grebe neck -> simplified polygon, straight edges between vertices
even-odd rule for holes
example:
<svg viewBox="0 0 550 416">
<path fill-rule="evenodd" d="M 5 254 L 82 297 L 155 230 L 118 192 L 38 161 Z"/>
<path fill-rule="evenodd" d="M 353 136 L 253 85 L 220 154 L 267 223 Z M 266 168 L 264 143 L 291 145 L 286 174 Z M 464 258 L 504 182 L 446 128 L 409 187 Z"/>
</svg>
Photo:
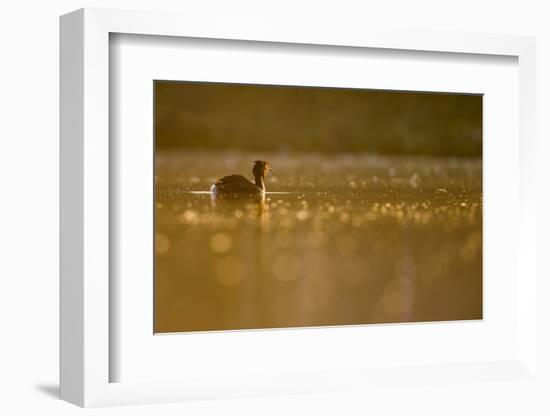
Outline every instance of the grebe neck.
<svg viewBox="0 0 550 416">
<path fill-rule="evenodd" d="M 264 178 L 263 175 L 256 175 L 255 178 L 255 183 L 262 191 L 266 191 L 265 190 Z"/>
</svg>

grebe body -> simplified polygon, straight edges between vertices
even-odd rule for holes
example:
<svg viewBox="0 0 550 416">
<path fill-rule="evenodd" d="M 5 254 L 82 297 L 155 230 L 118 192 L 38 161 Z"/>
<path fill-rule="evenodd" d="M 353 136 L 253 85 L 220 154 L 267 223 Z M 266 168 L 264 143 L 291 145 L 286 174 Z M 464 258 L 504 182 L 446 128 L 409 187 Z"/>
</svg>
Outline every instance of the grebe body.
<svg viewBox="0 0 550 416">
<path fill-rule="evenodd" d="M 253 170 L 254 182 L 241 175 L 231 175 L 223 177 L 214 184 L 212 185 L 210 190 L 213 195 L 232 195 L 236 196 L 243 195 L 259 195 L 265 193 L 265 185 L 264 178 L 267 173 L 274 170 L 270 168 L 269 163 L 265 161 L 258 160 L 254 162 Z"/>
</svg>

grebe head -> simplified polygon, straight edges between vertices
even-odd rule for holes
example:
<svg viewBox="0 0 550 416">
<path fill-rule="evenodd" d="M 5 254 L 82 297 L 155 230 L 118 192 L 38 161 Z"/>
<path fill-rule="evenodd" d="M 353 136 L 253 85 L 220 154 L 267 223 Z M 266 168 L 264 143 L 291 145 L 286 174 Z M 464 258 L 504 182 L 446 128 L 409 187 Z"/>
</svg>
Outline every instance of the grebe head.
<svg viewBox="0 0 550 416">
<path fill-rule="evenodd" d="M 256 160 L 255 162 L 254 160 L 253 173 L 254 177 L 261 177 L 265 176 L 268 172 L 276 172 L 268 165 L 270 164 L 266 161 Z"/>
</svg>

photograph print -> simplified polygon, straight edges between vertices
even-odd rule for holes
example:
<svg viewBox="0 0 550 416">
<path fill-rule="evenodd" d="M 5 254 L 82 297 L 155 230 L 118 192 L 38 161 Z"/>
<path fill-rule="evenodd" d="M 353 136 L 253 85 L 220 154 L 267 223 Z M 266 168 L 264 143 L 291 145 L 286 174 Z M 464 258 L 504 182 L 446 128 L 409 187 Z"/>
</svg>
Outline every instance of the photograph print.
<svg viewBox="0 0 550 416">
<path fill-rule="evenodd" d="M 314 327 L 482 319 L 482 181 L 482 95 L 452 93 L 156 80 L 154 86 L 155 197 L 154 202 L 154 333 L 166 333 Z"/>
</svg>

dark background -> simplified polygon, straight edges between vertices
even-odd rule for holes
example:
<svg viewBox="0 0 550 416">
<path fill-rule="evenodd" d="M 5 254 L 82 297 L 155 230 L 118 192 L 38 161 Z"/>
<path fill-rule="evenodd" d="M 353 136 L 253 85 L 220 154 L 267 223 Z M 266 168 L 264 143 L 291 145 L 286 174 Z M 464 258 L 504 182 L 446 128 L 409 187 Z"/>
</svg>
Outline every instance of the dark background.
<svg viewBox="0 0 550 416">
<path fill-rule="evenodd" d="M 329 152 L 368 152 L 386 154 L 396 154 L 452 156 L 482 156 L 482 96 L 469 94 L 426 93 L 373 90 L 231 84 L 187 82 L 155 81 L 155 129 L 156 147 L 159 151 L 178 148 L 193 149 Z"/>
</svg>

